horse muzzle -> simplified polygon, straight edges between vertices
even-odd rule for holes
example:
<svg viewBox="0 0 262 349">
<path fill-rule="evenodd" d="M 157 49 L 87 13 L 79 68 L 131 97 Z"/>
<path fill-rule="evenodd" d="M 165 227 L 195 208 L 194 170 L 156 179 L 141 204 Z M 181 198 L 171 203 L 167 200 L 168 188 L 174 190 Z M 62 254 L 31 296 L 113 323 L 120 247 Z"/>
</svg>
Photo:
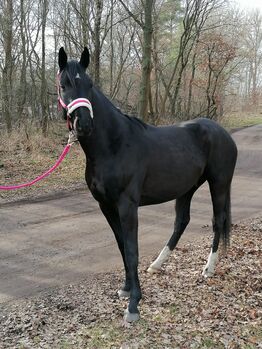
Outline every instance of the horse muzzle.
<svg viewBox="0 0 262 349">
<path fill-rule="evenodd" d="M 68 126 L 69 130 L 74 132 L 77 133 L 77 137 L 81 137 L 90 134 L 91 128 L 92 130 L 93 111 L 91 103 L 88 99 L 83 98 L 79 98 L 74 100 L 66 106 L 67 108 L 67 114 Z M 84 108 L 88 108 L 88 116 L 85 111 L 84 113 Z"/>
<path fill-rule="evenodd" d="M 76 134 L 78 138 L 87 136 L 91 134 L 93 127 L 93 120 L 90 116 L 90 114 L 83 110 L 80 109 L 76 111 L 75 116 L 73 123 L 73 129 Z"/>
</svg>

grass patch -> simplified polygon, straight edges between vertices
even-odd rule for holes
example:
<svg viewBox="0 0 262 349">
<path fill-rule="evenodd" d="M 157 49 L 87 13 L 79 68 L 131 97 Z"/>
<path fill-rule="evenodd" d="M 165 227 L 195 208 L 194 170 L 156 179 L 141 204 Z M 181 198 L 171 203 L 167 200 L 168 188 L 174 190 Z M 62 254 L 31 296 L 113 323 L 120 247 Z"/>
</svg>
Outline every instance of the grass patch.
<svg viewBox="0 0 262 349">
<path fill-rule="evenodd" d="M 69 343 L 69 342 L 65 340 L 63 341 L 62 341 L 57 349 L 73 349 L 74 347 L 74 345 Z"/>
<path fill-rule="evenodd" d="M 212 338 L 204 338 L 202 341 L 200 348 L 207 349 L 215 348 L 218 349 L 222 348 L 222 344 L 221 346 L 215 342 Z"/>
<path fill-rule="evenodd" d="M 178 308 L 176 304 L 172 304 L 169 308 L 169 311 L 171 315 L 175 316 L 177 314 L 178 310 Z"/>
<path fill-rule="evenodd" d="M 235 128 L 240 128 L 262 124 L 262 116 L 261 114 L 257 114 L 249 113 L 249 114 L 239 112 L 241 113 L 232 113 L 227 115 L 221 120 L 221 124 L 226 128 L 230 129 Z"/>
<path fill-rule="evenodd" d="M 142 338 L 146 336 L 146 332 L 147 326 L 145 328 L 143 322 L 139 324 L 140 329 L 135 336 L 133 330 L 126 330 L 117 322 L 111 323 L 105 322 L 98 324 L 92 328 L 87 328 L 82 330 L 77 339 L 77 347 L 85 348 L 100 349 L 115 349 L 124 348 L 133 349 L 141 347 L 139 343 Z M 133 328 L 139 326 L 135 324 Z M 141 328 L 143 334 L 141 334 Z M 58 348 L 63 349 L 63 347 Z"/>
</svg>

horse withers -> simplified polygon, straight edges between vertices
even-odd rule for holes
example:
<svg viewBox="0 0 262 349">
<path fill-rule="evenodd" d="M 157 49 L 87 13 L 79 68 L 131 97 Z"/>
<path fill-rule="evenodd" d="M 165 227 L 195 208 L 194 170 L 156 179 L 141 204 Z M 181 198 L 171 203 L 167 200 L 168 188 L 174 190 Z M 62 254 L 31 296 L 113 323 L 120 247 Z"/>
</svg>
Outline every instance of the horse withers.
<svg viewBox="0 0 262 349">
<path fill-rule="evenodd" d="M 141 298 L 141 292 L 138 275 L 138 206 L 158 204 L 176 199 L 176 217 L 173 232 L 170 239 L 155 261 L 149 267 L 149 273 L 158 271 L 174 249 L 190 220 L 190 204 L 194 193 L 206 180 L 209 185 L 213 207 L 213 223 L 214 239 L 209 257 L 203 271 L 203 276 L 208 277 L 214 274 L 219 243 L 221 239 L 225 247 L 228 245 L 231 225 L 230 206 L 230 189 L 237 156 L 237 148 L 230 135 L 216 122 L 203 118 L 197 119 L 172 126 L 156 127 L 146 124 L 138 119 L 124 114 L 111 103 L 99 89 L 95 87 L 86 72 L 89 62 L 89 50 L 85 48 L 79 61 L 68 61 L 66 52 L 61 47 L 59 54 L 58 95 L 70 130 L 74 132 L 86 156 L 86 182 L 93 196 L 97 200 L 102 211 L 113 231 L 120 250 L 125 268 L 125 283 L 118 293 L 121 296 L 127 296 L 131 298 L 124 315 L 126 321 L 131 322 L 139 319 L 138 304 Z"/>
</svg>

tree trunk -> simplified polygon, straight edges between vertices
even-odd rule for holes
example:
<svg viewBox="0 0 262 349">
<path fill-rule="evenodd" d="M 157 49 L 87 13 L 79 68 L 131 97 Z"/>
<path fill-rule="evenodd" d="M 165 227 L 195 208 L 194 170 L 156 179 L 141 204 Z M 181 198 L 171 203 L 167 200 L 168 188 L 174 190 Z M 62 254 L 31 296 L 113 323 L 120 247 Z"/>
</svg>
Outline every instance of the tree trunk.
<svg viewBox="0 0 262 349">
<path fill-rule="evenodd" d="M 22 52 L 22 65 L 21 69 L 20 82 L 18 100 L 18 119 L 21 120 L 23 119 L 24 109 L 24 108 L 26 101 L 26 47 L 25 26 L 25 8 L 24 0 L 20 0 L 20 31 L 22 46 L 21 48 Z"/>
<path fill-rule="evenodd" d="M 45 37 L 46 25 L 48 9 L 48 0 L 43 0 L 42 5 L 42 56 L 41 77 L 41 97 L 42 119 L 42 132 L 44 136 L 47 136 L 48 124 L 48 110 L 47 89 L 46 73 L 46 69 L 45 44 Z"/>
<path fill-rule="evenodd" d="M 111 5 L 110 24 L 110 87 L 109 89 L 110 93 L 110 97 L 114 96 L 113 95 L 113 89 L 114 71 L 114 61 L 115 61 L 114 57 L 114 53 L 113 36 L 113 29 L 114 31 L 113 24 L 113 18 L 114 20 L 113 11 L 113 1 L 115 0 L 111 0 Z"/>
<path fill-rule="evenodd" d="M 2 108 L 8 133 L 10 134 L 12 131 L 12 116 L 11 118 L 12 112 L 12 82 L 13 64 L 12 53 L 13 31 L 13 27 L 12 29 L 14 11 L 13 6 L 13 0 L 5 0 L 4 3 L 4 16 L 3 20 L 4 22 L 3 42 L 4 48 L 4 59 L 3 76 L 2 89 L 3 93 Z"/>
<path fill-rule="evenodd" d="M 82 19 L 82 37 L 83 45 L 84 47 L 88 47 L 90 43 L 89 42 L 89 36 L 88 23 L 88 19 L 90 15 L 89 11 L 89 7 L 90 5 L 88 1 L 89 0 L 82 0 L 80 4 Z"/>
<path fill-rule="evenodd" d="M 100 87 L 101 82 L 100 79 L 100 63 L 101 47 L 100 38 L 101 26 L 101 22 L 103 6 L 103 0 L 96 0 L 95 3 L 96 9 L 95 13 L 96 13 L 95 19 L 94 36 L 94 51 L 93 58 L 94 56 L 93 71 L 93 76 L 94 82 L 97 87 Z"/>
<path fill-rule="evenodd" d="M 193 85 L 195 77 L 196 69 L 196 53 L 197 51 L 195 50 L 192 60 L 191 71 L 191 77 L 189 82 L 188 91 L 188 99 L 185 114 L 186 112 L 186 120 L 192 119 L 191 118 L 192 98 L 193 92 Z M 194 114 L 194 111 L 193 112 Z"/>
<path fill-rule="evenodd" d="M 138 111 L 139 116 L 145 121 L 148 121 L 148 107 L 150 87 L 151 62 L 152 46 L 152 35 L 153 31 L 152 22 L 152 18 L 153 4 L 154 0 L 145 0 L 145 5 L 144 9 L 145 17 L 145 21 L 143 27 L 143 45 L 142 68 L 142 74 L 140 86 L 140 97 Z"/>
</svg>

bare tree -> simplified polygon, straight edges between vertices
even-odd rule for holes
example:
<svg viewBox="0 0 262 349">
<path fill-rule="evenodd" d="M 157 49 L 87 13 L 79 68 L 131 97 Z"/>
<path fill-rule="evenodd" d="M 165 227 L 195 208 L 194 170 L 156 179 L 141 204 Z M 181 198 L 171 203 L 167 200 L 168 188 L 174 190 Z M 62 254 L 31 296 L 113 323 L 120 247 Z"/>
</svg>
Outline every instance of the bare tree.
<svg viewBox="0 0 262 349">
<path fill-rule="evenodd" d="M 153 10 L 155 0 L 145 0 L 142 2 L 143 8 L 143 20 L 139 19 L 139 16 L 130 10 L 124 1 L 120 0 L 121 3 L 128 13 L 143 30 L 142 54 L 141 65 L 142 69 L 142 73 L 140 85 L 140 94 L 138 110 L 139 116 L 143 118 L 146 121 L 148 121 L 148 107 L 150 91 L 150 77 L 152 66 L 152 44 L 153 26 L 152 22 Z"/>
<path fill-rule="evenodd" d="M 120 106 L 133 113 L 138 109 L 138 113 L 144 120 L 157 123 L 165 117 L 187 119 L 202 114 L 216 119 L 223 112 L 228 90 L 240 97 L 247 96 L 246 104 L 253 108 L 259 105 L 261 92 L 262 57 L 261 53 L 262 39 L 262 20 L 259 12 L 246 15 L 246 20 L 240 35 L 229 34 L 240 32 L 228 14 L 228 8 L 222 6 L 226 0 L 58 0 L 54 1 L 44 0 L 37 2 L 30 0 L 0 0 L 0 72 L 1 112 L 0 116 L 9 132 L 22 118 L 37 122 L 41 127 L 43 134 L 47 135 L 49 119 L 56 118 L 55 97 L 56 52 L 60 46 L 65 46 L 72 59 L 77 56 L 84 46 L 88 46 L 91 52 L 90 74 L 97 85 Z M 240 16 L 236 16 L 237 26 L 241 27 Z M 238 70 L 234 68 L 238 63 L 242 65 Z"/>
<path fill-rule="evenodd" d="M 253 106 L 257 106 L 258 102 L 259 93 L 260 77 L 262 73 L 262 14 L 257 10 L 250 13 L 247 19 L 246 30 L 245 36 L 246 58 L 247 87 L 247 94 L 251 101 Z"/>
<path fill-rule="evenodd" d="M 4 116 L 7 129 L 8 133 L 11 133 L 12 129 L 12 125 L 13 97 L 12 99 L 13 91 L 13 66 L 14 62 L 12 53 L 13 43 L 13 19 L 14 13 L 13 0 L 2 0 L 2 13 L 0 19 L 2 29 L 3 41 L 3 48 L 4 54 L 3 61 L 4 59 L 2 70 L 2 111 Z"/>
<path fill-rule="evenodd" d="M 48 120 L 48 106 L 47 91 L 46 70 L 46 26 L 47 22 L 48 6 L 48 0 L 43 0 L 41 1 L 42 9 L 42 28 L 41 33 L 42 39 L 41 37 L 42 47 L 42 54 L 41 59 L 42 57 L 41 72 L 41 93 L 42 125 L 42 132 L 44 136 L 47 136 Z"/>
<path fill-rule="evenodd" d="M 27 58 L 27 54 L 26 49 L 27 45 L 25 32 L 26 24 L 26 11 L 25 0 L 20 0 L 20 12 L 19 25 L 20 29 L 21 47 L 21 67 L 20 80 L 18 94 L 18 118 L 22 120 L 24 113 L 24 109 L 26 102 L 26 96 L 27 92 L 26 79 Z"/>
<path fill-rule="evenodd" d="M 179 92 L 181 87 L 183 75 L 184 72 L 187 67 L 190 58 L 194 48 L 197 44 L 201 33 L 204 29 L 207 21 L 212 12 L 220 6 L 223 2 L 223 0 L 185 0 L 184 14 L 182 23 L 183 27 L 183 30 L 180 37 L 178 51 L 171 74 L 169 74 L 169 80 L 164 83 L 165 89 L 165 93 L 162 100 L 161 115 L 165 115 L 165 113 L 167 98 L 169 97 L 171 105 L 171 115 L 181 116 L 181 107 L 179 97 Z M 173 92 L 171 97 L 170 91 L 173 86 Z"/>
</svg>

